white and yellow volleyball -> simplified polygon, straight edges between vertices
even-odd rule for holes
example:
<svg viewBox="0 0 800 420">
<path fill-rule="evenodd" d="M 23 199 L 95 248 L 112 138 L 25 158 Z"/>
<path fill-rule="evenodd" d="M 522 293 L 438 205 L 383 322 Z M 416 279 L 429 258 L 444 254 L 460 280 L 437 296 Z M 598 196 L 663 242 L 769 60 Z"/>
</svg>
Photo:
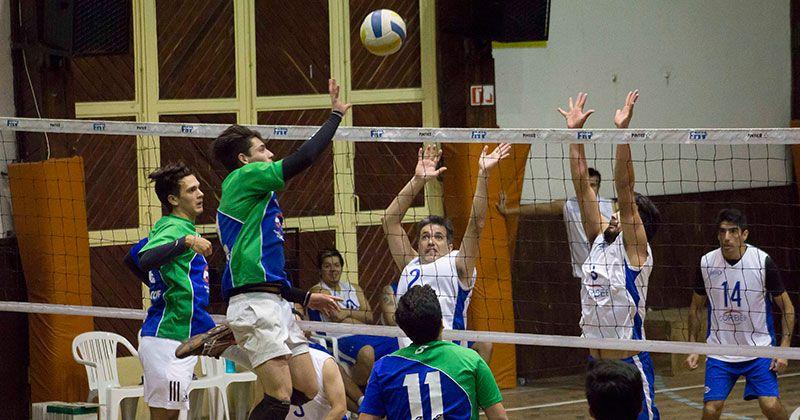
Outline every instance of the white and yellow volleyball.
<svg viewBox="0 0 800 420">
<path fill-rule="evenodd" d="M 380 9 L 372 12 L 367 15 L 362 23 L 360 32 L 361 42 L 368 51 L 378 56 L 384 56 L 392 54 L 396 52 L 401 48 L 406 36 L 406 26 L 404 20 L 396 12 L 386 9 Z"/>
</svg>

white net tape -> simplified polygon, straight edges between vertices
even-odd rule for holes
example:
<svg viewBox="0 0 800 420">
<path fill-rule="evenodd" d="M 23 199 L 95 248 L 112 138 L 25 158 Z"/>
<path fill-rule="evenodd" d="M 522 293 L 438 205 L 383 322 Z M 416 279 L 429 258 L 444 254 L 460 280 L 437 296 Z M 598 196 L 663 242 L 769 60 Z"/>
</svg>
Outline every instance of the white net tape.
<svg viewBox="0 0 800 420">
<path fill-rule="evenodd" d="M 424 142 L 471 143 L 476 141 L 489 142 L 529 143 L 533 142 L 611 144 L 627 143 L 688 144 L 800 144 L 800 129 L 784 128 L 753 128 L 731 129 L 710 128 L 652 129 L 605 129 L 583 130 L 557 129 L 489 129 L 441 128 L 348 127 L 342 127 L 337 130 L 336 139 L 348 141 Z M 13 118 L 0 117 L 0 127 L 14 131 L 90 134 L 171 136 L 201 138 L 215 138 L 229 125 L 223 124 L 197 124 L 47 119 Z M 266 139 L 303 140 L 310 138 L 319 128 L 312 126 L 247 126 L 259 131 Z"/>
<path fill-rule="evenodd" d="M 800 348 L 763 347 L 728 345 L 712 345 L 701 343 L 649 340 L 593 339 L 587 338 L 552 335 L 464 330 L 444 330 L 441 338 L 447 340 L 458 340 L 526 345 L 617 350 L 642 351 L 659 353 L 704 354 L 724 354 L 730 356 L 781 358 L 800 361 Z M 132 309 L 19 302 L 0 302 L 0 311 L 31 313 L 39 313 L 141 320 L 145 319 L 145 311 Z M 368 335 L 394 337 L 406 336 L 398 327 L 374 325 L 330 323 L 323 322 L 299 321 L 300 327 L 305 330 L 339 334 Z M 226 318 L 222 315 L 212 315 L 216 322 L 223 322 Z"/>
</svg>

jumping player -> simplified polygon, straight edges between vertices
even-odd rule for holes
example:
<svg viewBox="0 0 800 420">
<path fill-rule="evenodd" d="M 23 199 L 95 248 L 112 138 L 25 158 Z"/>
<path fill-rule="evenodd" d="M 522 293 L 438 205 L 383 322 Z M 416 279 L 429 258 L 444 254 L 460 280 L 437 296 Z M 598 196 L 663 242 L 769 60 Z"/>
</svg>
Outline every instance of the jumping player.
<svg viewBox="0 0 800 420">
<path fill-rule="evenodd" d="M 218 230 L 227 260 L 222 282 L 224 296 L 229 299 L 227 321 L 237 343 L 246 353 L 265 395 L 262 401 L 251 411 L 250 418 L 283 420 L 289 412 L 290 404 L 301 405 L 319 393 L 315 377 L 306 374 L 313 371 L 313 363 L 308 353 L 307 341 L 292 315 L 292 302 L 327 313 L 338 312 L 337 298 L 328 295 L 303 291 L 292 287 L 285 271 L 283 224 L 283 215 L 277 200 L 276 191 L 284 188 L 287 181 L 313 164 L 329 145 L 343 116 L 351 105 L 339 101 L 339 86 L 331 78 L 328 85 L 333 111 L 324 125 L 295 152 L 277 163 L 258 132 L 236 125 L 227 128 L 212 144 L 212 154 L 230 172 L 223 182 L 217 217 Z M 192 343 L 190 354 L 216 338 L 207 336 Z"/>
<path fill-rule="evenodd" d="M 647 197 L 634 192 L 635 180 L 629 144 L 616 145 L 614 177 L 619 209 L 608 221 L 602 217 L 597 196 L 590 185 L 588 169 L 583 144 L 571 144 L 570 149 L 570 164 L 574 188 L 580 207 L 583 227 L 591 246 L 589 254 L 582 267 L 583 275 L 581 292 L 582 314 L 580 322 L 583 337 L 644 340 L 644 322 L 647 292 L 653 259 L 649 243 L 657 232 L 660 215 L 656 207 Z M 659 419 L 659 413 L 654 404 L 654 375 L 652 362 L 649 353 L 590 349 L 591 357 L 595 359 L 617 359 L 635 365 L 641 373 L 645 398 L 639 419 Z M 570 129 L 581 129 L 594 110 L 583 111 L 587 95 L 580 92 L 574 104 L 570 97 L 568 111 L 558 108 Z M 616 111 L 614 122 L 617 128 L 627 128 L 632 117 L 634 105 L 638 98 L 638 91 L 628 92 L 624 107 Z"/>
<path fill-rule="evenodd" d="M 402 189 L 386 210 L 383 220 L 383 227 L 390 251 L 397 266 L 402 270 L 397 289 L 398 299 L 413 285 L 431 285 L 437 293 L 442 309 L 444 329 L 466 329 L 466 314 L 470 296 L 476 281 L 476 262 L 478 257 L 480 235 L 485 223 L 487 204 L 488 177 L 492 169 L 498 166 L 500 160 L 509 156 L 511 145 L 502 142 L 492 153 L 488 153 L 488 145 L 484 147 L 478 162 L 479 170 L 470 217 L 459 250 L 453 250 L 453 227 L 449 220 L 439 216 L 429 216 L 418 223 L 418 242 L 416 251 L 412 246 L 401 222 L 416 195 L 423 189 L 425 183 L 435 178 L 447 168 L 436 168 L 442 153 L 431 146 L 419 150 L 418 161 L 413 177 Z M 486 361 L 491 359 L 492 343 L 471 343 L 470 347 L 477 351 Z"/>
</svg>

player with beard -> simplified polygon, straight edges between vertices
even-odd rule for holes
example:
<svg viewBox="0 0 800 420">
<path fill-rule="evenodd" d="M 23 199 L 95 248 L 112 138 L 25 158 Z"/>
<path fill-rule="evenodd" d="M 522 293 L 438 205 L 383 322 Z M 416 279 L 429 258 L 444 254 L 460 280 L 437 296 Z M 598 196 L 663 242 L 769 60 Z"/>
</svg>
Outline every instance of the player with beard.
<svg viewBox="0 0 800 420">
<path fill-rule="evenodd" d="M 592 245 L 588 256 L 582 267 L 583 275 L 581 291 L 582 314 L 580 322 L 583 337 L 644 340 L 643 326 L 649 277 L 653 266 L 653 258 L 649 243 L 657 231 L 660 215 L 656 207 L 647 197 L 634 192 L 635 180 L 629 144 L 616 145 L 614 177 L 619 209 L 608 221 L 601 215 L 597 197 L 591 185 L 583 144 L 572 144 L 570 148 L 570 167 L 586 236 Z M 659 419 L 659 413 L 654 404 L 653 367 L 649 354 L 644 352 L 590 349 L 592 359 L 616 359 L 635 365 L 641 373 L 645 398 L 639 419 Z M 569 111 L 558 108 L 570 129 L 581 129 L 594 110 L 583 111 L 587 95 L 579 92 L 576 102 L 569 98 Z M 614 122 L 617 128 L 624 129 L 629 125 L 638 96 L 638 91 L 628 92 L 624 107 L 616 111 Z"/>
</svg>

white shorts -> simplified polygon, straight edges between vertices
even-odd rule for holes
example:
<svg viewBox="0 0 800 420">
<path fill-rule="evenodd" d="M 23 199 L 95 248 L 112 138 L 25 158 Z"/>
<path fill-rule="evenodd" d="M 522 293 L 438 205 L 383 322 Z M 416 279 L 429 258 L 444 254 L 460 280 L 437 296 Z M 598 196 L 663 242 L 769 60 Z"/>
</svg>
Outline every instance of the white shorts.
<svg viewBox="0 0 800 420">
<path fill-rule="evenodd" d="M 296 356 L 308 352 L 308 342 L 303 332 L 297 324 L 291 310 L 293 305 L 276 294 L 263 292 L 241 293 L 230 298 L 227 313 L 227 320 L 237 342 L 250 360 L 251 366 L 255 368 L 269 360 L 288 355 Z"/>
<path fill-rule="evenodd" d="M 175 350 L 182 343 L 175 340 L 147 336 L 141 338 L 138 350 L 144 373 L 144 400 L 150 407 L 161 408 L 172 410 L 189 409 L 189 402 L 187 390 L 192 379 L 197 357 L 193 356 L 182 359 L 175 358 Z"/>
</svg>

